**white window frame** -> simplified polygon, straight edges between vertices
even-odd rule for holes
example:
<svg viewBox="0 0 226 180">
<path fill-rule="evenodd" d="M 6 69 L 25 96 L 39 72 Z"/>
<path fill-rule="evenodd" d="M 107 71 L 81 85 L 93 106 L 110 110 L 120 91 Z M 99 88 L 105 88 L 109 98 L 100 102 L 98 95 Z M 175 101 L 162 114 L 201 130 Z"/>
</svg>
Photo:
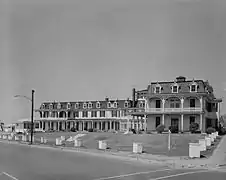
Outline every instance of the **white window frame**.
<svg viewBox="0 0 226 180">
<path fill-rule="evenodd" d="M 67 103 L 67 109 L 70 109 L 71 108 L 71 104 L 69 103 Z"/>
<path fill-rule="evenodd" d="M 97 102 L 96 104 L 96 108 L 100 108 L 100 102 Z"/>
<path fill-rule="evenodd" d="M 190 92 L 197 92 L 197 87 L 199 86 L 195 83 L 194 83 L 190 85 Z M 195 86 L 195 91 L 192 91 L 192 86 Z"/>
<path fill-rule="evenodd" d="M 90 109 L 94 106 L 93 105 L 90 101 L 88 104 L 88 108 Z"/>
<path fill-rule="evenodd" d="M 79 103 L 75 103 L 75 109 L 78 109 L 79 107 Z"/>
<path fill-rule="evenodd" d="M 57 105 L 57 109 L 61 109 L 62 108 L 61 103 L 58 103 Z"/>
<path fill-rule="evenodd" d="M 161 85 L 157 83 L 156 87 L 155 85 L 154 93 L 159 94 L 161 93 L 162 87 L 160 86 Z M 158 92 L 156 91 L 158 87 L 159 89 L 159 93 L 156 93 Z"/>
<path fill-rule="evenodd" d="M 172 93 L 177 93 L 178 93 L 179 89 L 179 85 L 176 83 L 174 83 L 171 87 Z M 177 91 L 175 92 L 174 91 L 174 87 L 177 87 Z"/>
<path fill-rule="evenodd" d="M 111 102 L 108 102 L 107 105 L 108 108 L 111 108 L 112 106 Z"/>
<path fill-rule="evenodd" d="M 49 106 L 50 109 L 53 109 L 53 105 L 52 102 Z"/>
<path fill-rule="evenodd" d="M 145 106 L 145 102 L 141 101 L 139 104 L 139 108 L 144 108 Z"/>
<path fill-rule="evenodd" d="M 87 109 L 87 103 L 83 103 L 83 109 Z"/>
<path fill-rule="evenodd" d="M 117 108 L 118 104 L 117 102 L 114 102 L 113 107 L 116 108 Z"/>
<path fill-rule="evenodd" d="M 42 109 L 45 109 L 45 104 L 43 102 L 42 107 Z"/>
<path fill-rule="evenodd" d="M 129 106 L 129 104 L 127 100 L 124 104 L 124 108 L 128 108 Z"/>
</svg>

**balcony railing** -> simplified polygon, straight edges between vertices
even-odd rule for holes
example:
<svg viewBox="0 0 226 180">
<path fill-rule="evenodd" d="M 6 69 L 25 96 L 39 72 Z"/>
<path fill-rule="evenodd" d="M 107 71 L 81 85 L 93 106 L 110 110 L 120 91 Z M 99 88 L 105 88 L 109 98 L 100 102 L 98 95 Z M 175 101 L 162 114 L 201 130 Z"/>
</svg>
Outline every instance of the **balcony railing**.
<svg viewBox="0 0 226 180">
<path fill-rule="evenodd" d="M 202 112 L 202 108 L 201 107 L 197 107 L 193 108 L 194 107 L 191 107 L 187 108 L 150 108 L 146 109 L 146 112 L 149 113 L 160 113 L 175 112 L 179 112 L 177 113 L 184 112 Z"/>
</svg>

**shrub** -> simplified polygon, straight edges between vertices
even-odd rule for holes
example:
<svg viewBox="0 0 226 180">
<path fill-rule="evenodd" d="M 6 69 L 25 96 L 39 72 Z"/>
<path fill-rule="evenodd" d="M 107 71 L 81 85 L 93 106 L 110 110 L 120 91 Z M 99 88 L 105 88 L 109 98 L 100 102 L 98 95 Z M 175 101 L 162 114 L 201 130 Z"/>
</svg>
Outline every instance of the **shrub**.
<svg viewBox="0 0 226 180">
<path fill-rule="evenodd" d="M 216 128 L 211 127 L 207 128 L 206 133 L 209 134 L 210 134 L 216 131 L 215 129 Z"/>
<path fill-rule="evenodd" d="M 191 123 L 189 128 L 191 133 L 195 133 L 199 128 L 199 124 L 197 123 Z"/>
<path fill-rule="evenodd" d="M 171 132 L 172 133 L 178 133 L 179 131 L 178 126 L 170 126 L 169 129 Z"/>
<path fill-rule="evenodd" d="M 76 132 L 76 131 L 75 127 L 73 127 L 69 130 L 72 132 Z"/>
<path fill-rule="evenodd" d="M 164 131 L 165 127 L 163 124 L 161 124 L 157 126 L 156 130 L 158 133 L 162 133 Z"/>
<path fill-rule="evenodd" d="M 219 130 L 219 135 L 226 135 L 226 128 L 225 127 L 221 127 Z"/>
</svg>

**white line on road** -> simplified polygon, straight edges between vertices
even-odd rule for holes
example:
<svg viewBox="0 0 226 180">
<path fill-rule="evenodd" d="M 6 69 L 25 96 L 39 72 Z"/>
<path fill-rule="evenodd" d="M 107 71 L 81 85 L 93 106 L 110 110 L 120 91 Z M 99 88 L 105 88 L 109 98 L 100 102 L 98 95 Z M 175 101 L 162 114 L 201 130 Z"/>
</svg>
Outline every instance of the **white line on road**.
<svg viewBox="0 0 226 180">
<path fill-rule="evenodd" d="M 93 180 L 105 180 L 119 178 L 131 176 L 143 174 L 147 174 L 156 172 L 171 171 L 175 169 L 159 169 L 161 170 L 156 170 L 152 171 L 154 170 L 151 171 L 139 172 L 127 174 L 120 175 L 108 177 L 104 177 L 95 179 Z"/>
<path fill-rule="evenodd" d="M 1 173 L 13 179 L 14 180 L 20 180 L 15 177 L 5 172 L 3 172 Z"/>
<path fill-rule="evenodd" d="M 175 177 L 186 175 L 200 173 L 204 172 L 208 172 L 210 170 L 203 170 L 199 171 L 194 171 L 190 172 L 180 173 L 172 175 L 164 176 L 156 178 L 148 179 L 151 180 L 159 180 L 166 179 L 170 178 Z"/>
</svg>

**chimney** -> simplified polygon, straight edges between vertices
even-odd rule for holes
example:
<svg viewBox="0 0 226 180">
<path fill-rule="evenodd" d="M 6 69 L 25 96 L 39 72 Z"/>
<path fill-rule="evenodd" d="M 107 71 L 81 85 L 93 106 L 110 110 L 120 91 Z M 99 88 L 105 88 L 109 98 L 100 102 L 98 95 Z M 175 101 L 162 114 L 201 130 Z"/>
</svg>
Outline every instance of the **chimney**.
<svg viewBox="0 0 226 180">
<path fill-rule="evenodd" d="M 136 97 L 135 98 L 136 94 L 136 91 L 134 87 L 132 90 L 132 106 L 135 107 L 135 103 Z"/>
<path fill-rule="evenodd" d="M 106 96 L 105 101 L 109 101 L 109 98 L 107 97 Z"/>
</svg>

